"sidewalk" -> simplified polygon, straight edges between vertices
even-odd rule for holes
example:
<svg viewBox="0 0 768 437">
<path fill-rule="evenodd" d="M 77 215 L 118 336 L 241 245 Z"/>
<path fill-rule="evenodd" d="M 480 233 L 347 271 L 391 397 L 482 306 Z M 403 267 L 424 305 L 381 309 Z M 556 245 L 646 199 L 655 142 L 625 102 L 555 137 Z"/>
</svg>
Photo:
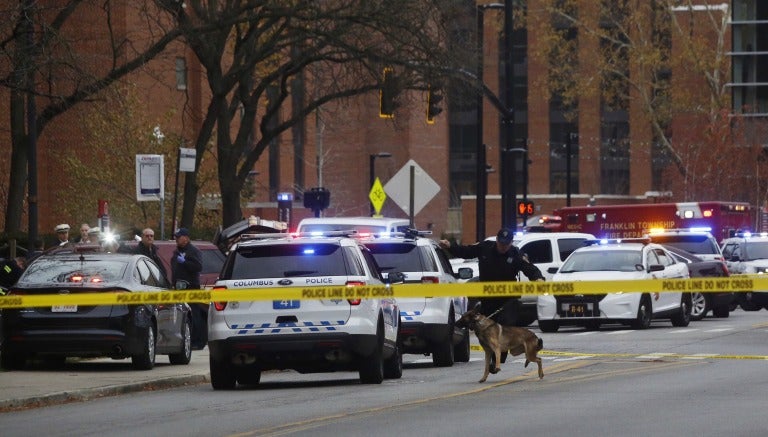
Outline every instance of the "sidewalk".
<svg viewBox="0 0 768 437">
<path fill-rule="evenodd" d="M 163 389 L 177 386 L 207 383 L 209 379 L 208 348 L 193 351 L 191 362 L 187 365 L 170 365 L 166 355 L 158 355 L 154 369 L 147 371 L 132 370 L 130 359 L 121 360 L 101 359 L 82 361 L 68 361 L 61 369 L 49 370 L 37 364 L 30 369 L 22 371 L 0 371 L 0 412 L 72 402 L 141 391 Z"/>
</svg>

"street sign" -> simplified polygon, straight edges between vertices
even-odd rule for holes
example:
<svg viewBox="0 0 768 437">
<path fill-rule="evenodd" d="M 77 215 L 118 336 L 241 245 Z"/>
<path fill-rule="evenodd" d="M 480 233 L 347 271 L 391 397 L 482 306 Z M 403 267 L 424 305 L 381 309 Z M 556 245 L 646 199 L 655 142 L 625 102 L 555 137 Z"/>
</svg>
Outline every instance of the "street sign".
<svg viewBox="0 0 768 437">
<path fill-rule="evenodd" d="M 387 183 L 384 187 L 385 192 L 400 208 L 408 214 L 411 215 L 409 204 L 411 199 L 411 188 L 413 193 L 413 215 L 417 214 L 440 190 L 440 186 L 413 160 L 409 160 Z M 413 187 L 411 187 L 410 174 L 412 166 L 414 169 L 414 182 Z"/>
<path fill-rule="evenodd" d="M 378 177 L 377 176 L 369 193 L 369 198 L 373 206 L 375 211 L 375 215 L 379 215 L 385 201 L 387 197 L 386 193 Z"/>
<path fill-rule="evenodd" d="M 158 155 L 140 154 L 136 156 L 136 189 L 137 201 L 156 201 L 164 198 L 164 155 Z"/>
</svg>

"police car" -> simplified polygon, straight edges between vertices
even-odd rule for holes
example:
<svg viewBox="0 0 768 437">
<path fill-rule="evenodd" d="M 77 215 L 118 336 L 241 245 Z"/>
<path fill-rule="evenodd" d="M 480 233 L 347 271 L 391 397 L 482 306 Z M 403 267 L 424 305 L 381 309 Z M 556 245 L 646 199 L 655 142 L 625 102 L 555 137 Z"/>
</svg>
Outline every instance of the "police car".
<svg viewBox="0 0 768 437">
<path fill-rule="evenodd" d="M 452 366 L 454 361 L 468 362 L 470 357 L 470 336 L 468 330 L 456 327 L 455 323 L 467 309 L 467 297 L 427 297 L 425 298 L 399 298 L 398 303 L 402 320 L 401 335 L 401 343 L 404 353 L 431 355 L 434 366 L 442 367 Z M 410 229 L 403 233 L 383 233 L 372 235 L 362 241 L 371 251 L 384 275 L 391 271 L 402 272 L 406 283 L 436 284 L 457 282 L 457 278 L 469 279 L 472 275 L 471 269 L 462 269 L 456 274 L 444 251 L 439 247 L 438 243 L 426 237 L 432 231 L 418 231 Z"/>
<path fill-rule="evenodd" d="M 323 286 L 327 287 L 386 286 L 375 261 L 367 248 L 345 233 L 337 232 L 319 236 L 280 234 L 257 234 L 245 236 L 231 248 L 220 275 L 211 293 L 213 301 L 208 316 L 211 383 L 214 389 L 232 389 L 238 384 L 258 384 L 262 370 L 291 369 L 304 373 L 357 370 L 362 383 L 380 384 L 384 378 L 399 378 L 402 374 L 402 357 L 398 342 L 400 323 L 399 308 L 394 298 L 381 297 L 366 299 L 332 298 L 305 300 L 216 301 L 217 290 L 236 291 L 240 289 Z"/>
<path fill-rule="evenodd" d="M 689 293 L 672 292 L 656 293 L 617 293 L 581 295 L 540 295 L 537 300 L 538 325 L 543 332 L 556 332 L 560 326 L 569 325 L 583 326 L 589 329 L 598 329 L 603 323 L 620 323 L 629 325 L 636 329 L 645 329 L 649 327 L 652 319 L 670 318 L 673 326 L 687 326 L 690 320 L 691 302 Z M 553 276 L 552 281 L 581 281 L 663 279 L 688 279 L 690 275 L 686 264 L 675 260 L 665 248 L 646 239 L 594 240 L 588 242 L 588 246 L 576 249 Z"/>
<path fill-rule="evenodd" d="M 727 239 L 723 240 L 721 250 L 727 266 L 732 275 L 743 274 L 768 274 L 768 233 L 755 234 L 746 232 Z M 764 307 L 768 308 L 768 291 L 760 291 L 758 292 L 746 292 L 738 294 L 739 303 L 744 311 L 757 311 Z"/>
</svg>

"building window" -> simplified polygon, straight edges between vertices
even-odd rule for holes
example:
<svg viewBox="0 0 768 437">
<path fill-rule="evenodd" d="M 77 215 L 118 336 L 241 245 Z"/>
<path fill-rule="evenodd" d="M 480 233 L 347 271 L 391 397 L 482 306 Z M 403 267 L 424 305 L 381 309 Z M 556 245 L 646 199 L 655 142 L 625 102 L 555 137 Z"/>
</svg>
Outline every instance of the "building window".
<svg viewBox="0 0 768 437">
<path fill-rule="evenodd" d="M 186 62 L 185 58 L 177 57 L 175 61 L 176 89 L 181 90 L 187 90 L 187 69 Z"/>
</svg>

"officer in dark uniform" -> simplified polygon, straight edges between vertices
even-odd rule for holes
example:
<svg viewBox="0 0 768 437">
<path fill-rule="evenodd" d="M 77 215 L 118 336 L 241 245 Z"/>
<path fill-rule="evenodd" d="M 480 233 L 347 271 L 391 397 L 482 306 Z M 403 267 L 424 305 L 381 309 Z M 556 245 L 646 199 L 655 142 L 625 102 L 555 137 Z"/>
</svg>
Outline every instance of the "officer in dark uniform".
<svg viewBox="0 0 768 437">
<path fill-rule="evenodd" d="M 538 268 L 527 260 L 513 244 L 513 234 L 509 229 L 503 228 L 498 232 L 496 241 L 485 241 L 470 245 L 452 245 L 446 240 L 440 240 L 440 246 L 448 251 L 454 256 L 467 259 L 478 258 L 479 281 L 483 282 L 502 281 L 517 281 L 519 272 L 525 274 L 530 281 L 544 280 L 544 276 Z M 497 298 L 484 298 L 481 302 L 481 313 L 487 316 L 494 314 L 493 319 L 504 325 L 514 325 L 519 304 L 518 298 L 504 296 Z M 501 311 L 495 312 L 503 307 Z"/>
<path fill-rule="evenodd" d="M 201 289 L 200 276 L 203 261 L 201 251 L 190 242 L 189 229 L 181 228 L 175 232 L 177 247 L 174 251 L 171 260 L 172 280 L 177 289 Z M 191 303 L 192 317 L 192 331 L 191 336 L 192 348 L 196 350 L 204 348 L 207 342 L 207 315 L 208 305 L 200 303 Z"/>
</svg>

